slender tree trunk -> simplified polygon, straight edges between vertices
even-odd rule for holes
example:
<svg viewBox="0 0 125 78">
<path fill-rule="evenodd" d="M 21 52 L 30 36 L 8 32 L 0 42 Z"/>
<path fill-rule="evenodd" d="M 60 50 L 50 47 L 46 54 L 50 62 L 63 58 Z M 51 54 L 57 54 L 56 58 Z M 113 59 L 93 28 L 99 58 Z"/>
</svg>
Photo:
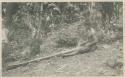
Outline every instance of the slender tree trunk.
<svg viewBox="0 0 125 78">
<path fill-rule="evenodd" d="M 41 44 L 40 40 L 39 36 L 41 36 L 39 34 L 41 33 L 37 32 L 36 33 L 33 39 L 32 40 L 30 48 L 31 54 L 31 56 L 34 56 L 40 53 L 40 42 Z"/>
</svg>

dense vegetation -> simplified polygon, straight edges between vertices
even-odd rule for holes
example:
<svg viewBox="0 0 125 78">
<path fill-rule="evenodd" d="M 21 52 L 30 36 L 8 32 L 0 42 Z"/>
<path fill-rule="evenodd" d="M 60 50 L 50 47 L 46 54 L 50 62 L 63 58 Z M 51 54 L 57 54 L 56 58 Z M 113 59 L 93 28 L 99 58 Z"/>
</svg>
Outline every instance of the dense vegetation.
<svg viewBox="0 0 125 78">
<path fill-rule="evenodd" d="M 3 41 L 3 51 L 2 55 L 3 59 L 3 64 L 5 64 L 9 62 L 20 60 L 24 60 L 31 59 L 37 56 L 42 56 L 45 54 L 53 53 L 53 52 L 57 51 L 62 48 L 70 48 L 75 47 L 81 43 L 82 42 L 88 40 L 92 41 L 94 37 L 95 38 L 98 39 L 99 44 L 100 43 L 106 43 L 111 44 L 115 41 L 120 40 L 122 41 L 123 31 L 122 24 L 122 20 L 123 16 L 122 15 L 123 11 L 122 4 L 121 2 L 91 2 L 85 2 L 81 3 L 77 2 L 73 2 L 69 3 L 65 2 L 57 3 L 59 2 L 36 3 L 32 3 L 29 2 L 25 3 L 2 3 L 2 16 L 3 30 L 5 30 L 5 37 L 6 37 Z"/>
</svg>

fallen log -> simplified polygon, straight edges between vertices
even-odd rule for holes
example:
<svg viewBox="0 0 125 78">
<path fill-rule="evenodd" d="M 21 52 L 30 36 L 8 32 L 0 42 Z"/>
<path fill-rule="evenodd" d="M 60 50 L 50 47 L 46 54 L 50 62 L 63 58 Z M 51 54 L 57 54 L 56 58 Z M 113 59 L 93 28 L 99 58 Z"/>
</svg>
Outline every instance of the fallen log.
<svg viewBox="0 0 125 78">
<path fill-rule="evenodd" d="M 87 44 L 88 41 L 81 43 L 83 44 L 78 45 L 78 47 L 80 47 L 77 51 L 73 52 L 68 52 L 64 54 L 63 53 L 63 57 L 72 56 L 73 55 L 86 53 L 86 52 L 95 50 L 97 48 L 96 43 L 99 41 L 95 39 L 96 40 L 92 42 Z"/>
<path fill-rule="evenodd" d="M 13 69 L 20 66 L 24 66 L 24 65 L 27 65 L 28 63 L 37 62 L 42 60 L 45 60 L 56 56 L 62 56 L 63 57 L 63 56 L 67 56 L 65 54 L 68 54 L 69 55 L 68 53 L 72 53 L 73 51 L 76 51 L 75 54 L 80 53 L 80 51 L 78 51 L 82 49 L 82 53 L 83 53 L 90 50 L 89 50 L 91 46 L 95 45 L 98 42 L 95 41 L 87 44 L 83 47 L 82 45 L 81 47 L 77 47 L 69 50 L 63 51 L 51 55 L 53 55 L 45 56 L 45 57 L 37 58 L 29 61 L 23 62 L 23 63 L 18 63 L 18 64 L 10 64 L 10 65 L 8 65 L 7 70 Z M 73 54 L 74 54 L 74 53 Z M 71 55 L 72 55 L 72 54 Z"/>
</svg>

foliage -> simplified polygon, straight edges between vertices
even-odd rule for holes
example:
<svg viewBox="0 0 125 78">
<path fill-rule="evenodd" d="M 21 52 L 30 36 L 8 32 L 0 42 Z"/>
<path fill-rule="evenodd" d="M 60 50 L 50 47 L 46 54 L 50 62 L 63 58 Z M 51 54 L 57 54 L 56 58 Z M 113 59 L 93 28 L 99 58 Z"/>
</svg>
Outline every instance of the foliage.
<svg viewBox="0 0 125 78">
<path fill-rule="evenodd" d="M 112 3 L 111 2 L 112 6 L 110 6 L 106 3 L 101 4 L 103 3 L 98 2 L 96 3 L 92 2 L 74 3 L 66 3 L 68 2 L 60 3 L 55 2 L 41 3 L 33 3 L 28 2 L 24 3 L 2 3 L 2 15 L 5 22 L 5 26 L 9 31 L 8 37 L 9 43 L 2 43 L 4 44 L 3 49 L 3 55 L 5 58 L 10 57 L 16 57 L 13 59 L 29 58 L 30 58 L 38 54 L 56 50 L 54 49 L 56 48 L 73 47 L 77 46 L 80 40 L 84 41 L 90 39 L 90 36 L 93 35 L 97 37 L 100 41 L 101 42 L 108 42 L 106 43 L 112 42 L 113 38 L 115 40 L 121 39 L 123 34 L 122 33 L 122 3 L 120 2 Z M 112 12 L 112 16 L 110 16 L 111 14 L 109 13 L 111 10 Z M 95 33 L 93 34 L 91 29 L 93 29 Z M 10 50 L 5 50 L 7 49 L 12 49 Z M 8 54 L 12 54 L 12 56 L 10 55 Z M 13 44 L 13 45 L 10 44 L 14 43 Z M 108 5 L 106 6 L 103 5 Z"/>
<path fill-rule="evenodd" d="M 71 26 L 64 28 L 61 30 L 57 32 L 59 33 L 56 33 L 55 40 L 56 44 L 57 42 L 57 47 L 72 47 L 77 45 L 78 41 L 78 35 L 77 30 L 77 26 Z"/>
</svg>

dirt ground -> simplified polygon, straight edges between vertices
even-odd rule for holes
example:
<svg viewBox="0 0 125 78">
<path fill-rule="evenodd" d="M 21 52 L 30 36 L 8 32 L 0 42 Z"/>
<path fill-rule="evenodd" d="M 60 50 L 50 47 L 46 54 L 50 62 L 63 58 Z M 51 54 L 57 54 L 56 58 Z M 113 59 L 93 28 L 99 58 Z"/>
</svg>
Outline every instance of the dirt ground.
<svg viewBox="0 0 125 78">
<path fill-rule="evenodd" d="M 10 70 L 3 72 L 3 76 L 36 76 L 118 76 L 123 74 L 122 69 L 122 65 L 119 69 L 119 66 L 117 66 L 114 68 L 113 69 L 114 64 L 118 64 L 116 63 L 120 62 L 122 63 L 123 56 L 123 51 L 122 42 L 121 42 L 118 41 L 111 44 L 99 44 L 97 45 L 98 47 L 95 51 L 86 53 L 85 54 L 81 54 L 68 57 L 64 58 L 60 57 L 56 57 L 46 60 L 41 61 L 39 62 L 33 63 L 27 64 L 29 65 L 19 67 L 15 69 Z"/>
</svg>

